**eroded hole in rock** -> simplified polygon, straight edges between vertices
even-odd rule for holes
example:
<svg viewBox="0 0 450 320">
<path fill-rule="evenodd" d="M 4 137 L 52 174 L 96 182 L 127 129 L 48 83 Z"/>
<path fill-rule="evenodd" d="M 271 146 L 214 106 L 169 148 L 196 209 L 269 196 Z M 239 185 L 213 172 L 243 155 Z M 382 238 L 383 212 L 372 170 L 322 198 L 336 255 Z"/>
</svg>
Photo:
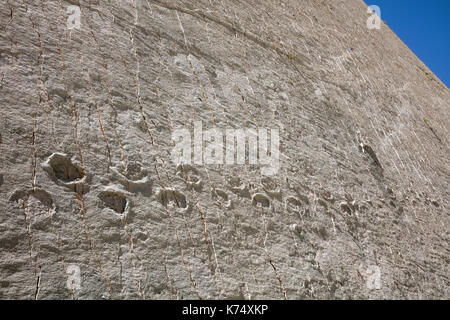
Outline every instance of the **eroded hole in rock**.
<svg viewBox="0 0 450 320">
<path fill-rule="evenodd" d="M 37 189 L 33 190 L 29 189 L 31 190 L 18 190 L 14 191 L 9 199 L 11 201 L 17 202 L 20 200 L 26 200 L 32 198 L 41 203 L 41 205 L 47 208 L 52 208 L 53 206 L 53 200 L 51 195 L 46 191 L 42 189 Z"/>
<path fill-rule="evenodd" d="M 30 223 L 30 227 L 34 229 L 41 230 L 46 230 L 50 225 L 51 218 L 55 212 L 56 209 L 51 195 L 46 191 L 42 189 L 37 189 L 33 190 L 30 189 L 26 190 L 18 190 L 14 191 L 9 200 L 14 202 L 21 203 L 21 207 L 23 204 L 27 209 L 27 213 Z"/>
<path fill-rule="evenodd" d="M 261 183 L 262 187 L 265 192 L 269 197 L 273 197 L 279 200 L 280 201 L 282 201 L 282 197 L 281 190 L 279 183 L 274 179 L 268 177 L 264 177 L 262 178 L 261 179 Z"/>
<path fill-rule="evenodd" d="M 251 199 L 250 191 L 249 190 L 248 186 L 241 182 L 240 178 L 235 176 L 229 176 L 226 178 L 227 184 L 227 189 L 228 189 L 232 192 L 240 197 Z"/>
<path fill-rule="evenodd" d="M 329 235 L 327 229 L 325 227 L 321 226 L 322 227 L 316 227 L 314 230 L 317 235 L 323 240 L 327 240 L 329 237 Z"/>
<path fill-rule="evenodd" d="M 203 184 L 201 176 L 198 170 L 191 166 L 186 164 L 182 165 L 177 166 L 177 175 L 181 176 L 185 180 L 187 184 L 189 189 L 194 189 L 197 191 L 201 191 L 203 187 Z"/>
<path fill-rule="evenodd" d="M 252 205 L 257 206 L 259 205 L 263 207 L 270 207 L 270 202 L 269 198 L 266 195 L 258 193 L 252 197 Z"/>
<path fill-rule="evenodd" d="M 346 202 L 341 202 L 340 204 L 340 208 L 342 211 L 347 213 L 350 214 L 352 213 L 351 205 Z"/>
<path fill-rule="evenodd" d="M 270 190 L 275 190 L 277 189 L 279 185 L 278 184 L 274 179 L 267 177 L 262 177 L 261 179 L 261 183 L 264 189 L 267 190 L 272 191 Z"/>
<path fill-rule="evenodd" d="M 187 207 L 187 203 L 186 196 L 180 192 L 171 189 L 167 189 L 165 190 L 161 190 L 159 193 L 158 198 L 159 196 L 159 201 L 165 206 L 166 206 L 170 203 L 172 203 L 178 207 L 182 208 L 186 208 Z"/>
<path fill-rule="evenodd" d="M 64 156 L 59 154 L 54 154 L 48 163 L 52 169 L 55 177 L 65 182 L 69 182 L 77 180 L 83 178 L 84 174 L 82 169 L 72 163 L 71 160 Z"/>
<path fill-rule="evenodd" d="M 4 181 L 3 174 L 0 174 L 0 187 L 3 185 Z"/>
<path fill-rule="evenodd" d="M 297 196 L 298 200 L 302 201 L 305 205 L 309 205 L 309 200 L 307 196 L 303 195 L 298 193 L 296 196 Z"/>
<path fill-rule="evenodd" d="M 51 208 L 53 205 L 53 200 L 51 196 L 47 191 L 38 189 L 32 192 L 32 196 L 38 200 L 41 204 L 48 208 Z"/>
<path fill-rule="evenodd" d="M 335 202 L 335 198 L 334 197 L 331 193 L 330 191 L 323 191 L 322 194 L 323 198 L 327 201 L 334 203 Z"/>
<path fill-rule="evenodd" d="M 240 197 L 245 198 L 251 198 L 249 189 L 248 188 L 246 185 L 244 185 L 240 187 L 228 187 L 229 190 Z"/>
<path fill-rule="evenodd" d="M 141 165 L 135 162 L 129 162 L 127 165 L 127 178 L 131 180 L 138 180 L 142 179 L 145 175 L 142 169 Z"/>
<path fill-rule="evenodd" d="M 199 177 L 193 176 L 188 177 L 190 178 L 190 182 L 195 183 L 199 181 L 201 179 L 197 178 Z"/>
<path fill-rule="evenodd" d="M 222 200 L 227 201 L 228 201 L 228 194 L 224 191 L 219 189 L 215 189 L 215 192 L 213 192 L 213 197 L 217 196 L 216 195 L 220 197 Z"/>
<path fill-rule="evenodd" d="M 286 201 L 285 207 L 289 210 L 289 209 L 300 210 L 301 206 L 302 206 L 302 202 L 298 199 L 294 197 L 291 196 L 287 198 Z"/>
<path fill-rule="evenodd" d="M 227 177 L 226 178 L 227 184 L 231 187 L 240 187 L 242 184 L 241 179 L 238 177 L 234 175 L 232 175 Z"/>
<path fill-rule="evenodd" d="M 27 209 L 29 213 L 29 217 L 31 221 L 31 225 L 33 229 L 43 230 L 49 227 L 46 223 L 48 221 L 51 208 L 51 199 L 50 199 L 43 195 L 38 195 L 33 192 L 27 200 Z M 40 197 L 44 196 L 44 198 Z"/>
<path fill-rule="evenodd" d="M 326 210 L 328 209 L 328 206 L 324 199 L 319 198 L 318 200 L 317 198 L 317 203 L 320 205 Z"/>
<path fill-rule="evenodd" d="M 167 287 L 163 284 L 160 284 L 153 288 L 153 293 L 158 295 L 162 293 L 166 288 Z"/>
<path fill-rule="evenodd" d="M 127 205 L 127 200 L 125 196 L 117 192 L 111 191 L 104 191 L 99 194 L 99 197 L 107 207 L 113 210 L 117 213 L 122 214 L 124 213 Z"/>
</svg>

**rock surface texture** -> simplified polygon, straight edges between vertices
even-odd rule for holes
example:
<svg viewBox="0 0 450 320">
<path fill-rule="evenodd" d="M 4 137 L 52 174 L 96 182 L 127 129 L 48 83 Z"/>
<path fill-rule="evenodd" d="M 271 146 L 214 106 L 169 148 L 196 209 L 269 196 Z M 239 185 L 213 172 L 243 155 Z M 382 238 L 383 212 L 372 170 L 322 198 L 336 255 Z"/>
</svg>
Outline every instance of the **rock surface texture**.
<svg viewBox="0 0 450 320">
<path fill-rule="evenodd" d="M 0 298 L 5 299 L 207 299 L 371 299 L 449 299 L 450 125 L 449 91 L 383 22 L 380 29 L 367 28 L 368 8 L 361 0 L 191 1 L 148 0 L 98 1 L 2 0 L 0 18 Z M 171 159 L 173 130 L 181 127 L 192 131 L 195 122 L 201 121 L 204 129 L 279 128 L 280 162 L 278 173 L 263 177 L 259 165 L 175 165 Z M 75 28 L 76 10 L 69 6 L 79 7 L 80 24 Z"/>
</svg>

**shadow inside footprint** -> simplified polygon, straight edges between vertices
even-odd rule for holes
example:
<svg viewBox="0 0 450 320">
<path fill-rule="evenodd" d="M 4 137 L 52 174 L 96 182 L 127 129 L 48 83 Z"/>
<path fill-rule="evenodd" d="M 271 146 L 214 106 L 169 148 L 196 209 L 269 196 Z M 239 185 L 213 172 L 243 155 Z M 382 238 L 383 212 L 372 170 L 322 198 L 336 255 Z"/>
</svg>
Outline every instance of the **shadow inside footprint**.
<svg viewBox="0 0 450 320">
<path fill-rule="evenodd" d="M 187 207 L 187 203 L 186 196 L 182 193 L 172 189 L 164 189 L 166 190 L 161 190 L 158 194 L 159 201 L 166 207 L 170 202 L 174 203 L 177 207 L 181 208 L 185 208 Z"/>
<path fill-rule="evenodd" d="M 106 207 L 107 207 L 113 210 L 117 213 L 122 215 L 125 211 L 128 202 L 125 196 L 117 192 L 111 191 L 104 191 L 99 194 L 100 201 L 101 200 L 102 200 Z"/>
<path fill-rule="evenodd" d="M 43 165 L 44 170 L 52 176 L 66 183 L 71 182 L 82 179 L 84 175 L 83 169 L 76 165 L 69 159 L 67 155 L 58 153 L 54 153 Z"/>
</svg>

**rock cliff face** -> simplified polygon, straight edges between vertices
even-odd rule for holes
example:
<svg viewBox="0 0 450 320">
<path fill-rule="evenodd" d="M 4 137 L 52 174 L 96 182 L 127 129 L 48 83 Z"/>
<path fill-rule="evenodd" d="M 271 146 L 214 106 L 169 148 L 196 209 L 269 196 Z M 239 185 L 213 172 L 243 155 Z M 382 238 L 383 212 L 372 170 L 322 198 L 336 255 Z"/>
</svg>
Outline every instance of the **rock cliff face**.
<svg viewBox="0 0 450 320">
<path fill-rule="evenodd" d="M 0 298 L 39 299 L 144 299 L 228 298 L 247 299 L 449 298 L 449 198 L 450 194 L 449 139 L 449 91 L 383 23 L 380 29 L 367 28 L 368 8 L 362 1 L 285 0 L 277 1 L 159 0 L 88 1 L 6 0 L 0 4 L 0 38 Z M 194 133 L 194 123 L 200 123 L 204 129 L 266 129 L 279 131 L 279 165 L 273 175 L 263 175 L 259 164 L 216 164 L 198 163 L 176 165 L 171 157 L 174 147 L 173 132 L 182 129 Z"/>
</svg>

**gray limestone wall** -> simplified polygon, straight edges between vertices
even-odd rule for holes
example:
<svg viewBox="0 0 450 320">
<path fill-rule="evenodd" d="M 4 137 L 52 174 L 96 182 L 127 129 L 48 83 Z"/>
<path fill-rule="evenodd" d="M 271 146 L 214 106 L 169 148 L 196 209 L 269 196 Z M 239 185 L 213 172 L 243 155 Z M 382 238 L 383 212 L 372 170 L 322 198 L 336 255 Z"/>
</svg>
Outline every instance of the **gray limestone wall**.
<svg viewBox="0 0 450 320">
<path fill-rule="evenodd" d="M 449 223 L 450 167 L 449 162 L 450 92 L 383 22 L 380 29 L 367 28 L 368 11 L 363 1 L 300 1 L 136 0 L 92 1 L 2 0 L 0 16 L 0 299 L 15 299 L 414 299 L 449 299 Z M 264 175 L 259 164 L 194 163 L 177 165 L 170 156 L 177 142 L 172 139 L 176 130 L 186 130 L 193 135 L 196 122 L 205 129 L 263 129 L 279 131 L 279 164 L 273 174 Z"/>
</svg>

